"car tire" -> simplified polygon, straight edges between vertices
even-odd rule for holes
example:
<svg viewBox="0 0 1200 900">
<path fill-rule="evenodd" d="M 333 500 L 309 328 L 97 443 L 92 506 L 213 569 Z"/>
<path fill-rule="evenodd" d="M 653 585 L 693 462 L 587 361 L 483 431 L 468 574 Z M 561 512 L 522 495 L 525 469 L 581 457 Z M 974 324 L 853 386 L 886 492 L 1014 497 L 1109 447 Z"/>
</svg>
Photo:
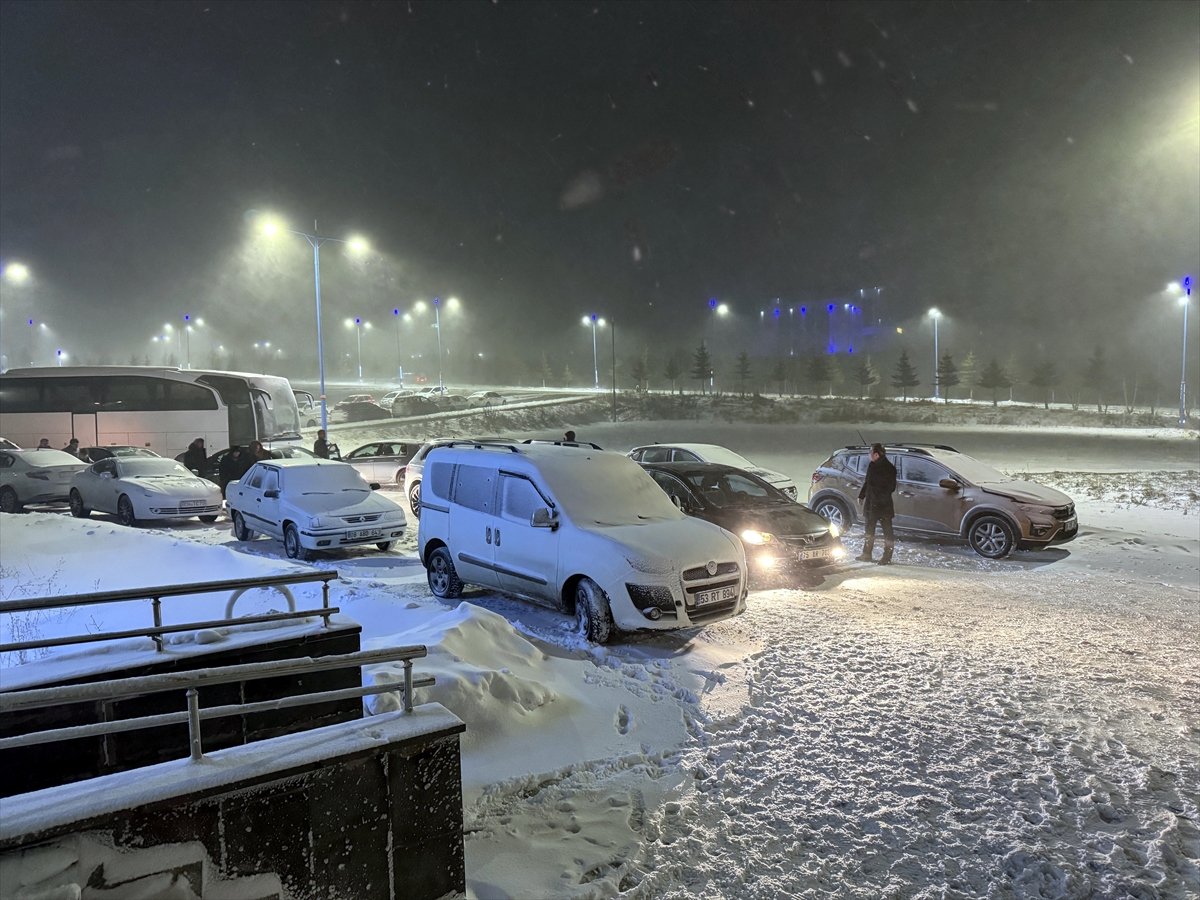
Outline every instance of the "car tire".
<svg viewBox="0 0 1200 900">
<path fill-rule="evenodd" d="M 207 524 L 211 524 L 217 521 L 218 515 L 203 515 L 198 517 L 200 522 Z"/>
<path fill-rule="evenodd" d="M 298 529 L 294 523 L 286 523 L 284 530 L 284 547 L 286 556 L 291 559 L 304 561 L 308 559 L 308 552 L 301 543 Z"/>
<path fill-rule="evenodd" d="M 117 508 L 117 518 L 120 523 L 127 527 L 135 527 L 139 524 L 131 501 L 127 495 L 122 494 L 118 499 Z"/>
<path fill-rule="evenodd" d="M 575 591 L 575 614 L 579 634 L 591 642 L 598 644 L 609 643 L 615 630 L 608 599 L 598 585 L 589 578 L 583 578 L 577 583 Z"/>
<path fill-rule="evenodd" d="M 376 545 L 377 549 L 381 552 L 387 552 L 393 547 L 396 542 L 394 541 L 385 541 L 383 542 L 377 542 Z"/>
<path fill-rule="evenodd" d="M 0 492 L 0 511 L 12 514 L 19 513 L 22 509 L 22 505 L 14 489 L 10 487 L 4 487 Z"/>
<path fill-rule="evenodd" d="M 1015 547 L 1016 541 L 1013 528 L 1007 520 L 999 516 L 985 515 L 973 521 L 968 530 L 968 539 L 971 546 L 979 555 L 989 559 L 1001 559 L 1008 556 Z"/>
<path fill-rule="evenodd" d="M 450 552 L 446 547 L 438 547 L 430 554 L 427 569 L 427 579 L 431 592 L 440 599 L 452 600 L 460 597 L 463 589 L 463 584 L 454 567 Z"/>
<path fill-rule="evenodd" d="M 836 499 L 827 497 L 822 499 L 813 507 L 813 511 L 825 518 L 833 524 L 837 526 L 843 534 L 847 531 L 852 520 L 848 507 L 842 502 Z"/>
<path fill-rule="evenodd" d="M 244 518 L 240 512 L 234 511 L 232 514 L 233 532 L 235 537 L 238 541 L 249 541 L 254 539 L 255 533 L 246 526 Z"/>
<path fill-rule="evenodd" d="M 421 481 L 416 481 L 408 492 L 409 501 L 411 513 L 419 520 L 421 513 Z"/>
<path fill-rule="evenodd" d="M 77 518 L 86 518 L 90 516 L 91 510 L 85 507 L 80 493 L 77 489 L 72 488 L 69 494 L 69 504 L 72 515 Z"/>
</svg>

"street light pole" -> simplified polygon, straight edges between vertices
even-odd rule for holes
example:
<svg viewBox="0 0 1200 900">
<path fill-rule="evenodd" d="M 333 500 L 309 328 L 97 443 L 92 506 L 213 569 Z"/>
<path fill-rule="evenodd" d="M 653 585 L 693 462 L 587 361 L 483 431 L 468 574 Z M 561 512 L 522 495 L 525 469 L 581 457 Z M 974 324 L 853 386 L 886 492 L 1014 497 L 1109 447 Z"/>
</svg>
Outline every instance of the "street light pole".
<svg viewBox="0 0 1200 900">
<path fill-rule="evenodd" d="M 401 337 L 400 333 L 401 327 L 401 314 L 399 308 L 393 310 L 396 334 L 398 374 L 399 385 L 403 388 L 403 370 L 401 348 Z"/>
<path fill-rule="evenodd" d="M 1180 398 L 1179 421 L 1180 427 L 1186 427 L 1186 363 L 1188 306 L 1190 305 L 1190 291 L 1191 281 L 1190 277 L 1184 277 L 1183 284 L 1186 293 L 1181 299 L 1184 310 L 1183 321 L 1183 332 Z"/>
<path fill-rule="evenodd" d="M 435 326 L 437 334 L 439 357 L 438 364 L 439 386 L 444 393 L 444 387 L 442 363 L 442 347 L 440 327 L 440 299 L 435 297 L 433 302 L 435 309 Z"/>
<path fill-rule="evenodd" d="M 941 313 L 935 307 L 929 310 L 929 315 L 933 318 L 935 333 L 935 359 L 934 376 L 935 400 L 940 398 L 939 356 L 938 343 L 938 325 Z"/>
<path fill-rule="evenodd" d="M 362 327 L 361 318 L 356 317 L 355 322 L 357 337 L 358 376 L 358 380 L 361 385 L 363 381 L 361 355 L 361 339 Z"/>
<path fill-rule="evenodd" d="M 597 326 L 597 314 L 592 314 L 589 318 L 592 332 L 593 342 L 594 368 L 594 389 L 598 391 L 599 387 L 598 374 Z"/>
</svg>

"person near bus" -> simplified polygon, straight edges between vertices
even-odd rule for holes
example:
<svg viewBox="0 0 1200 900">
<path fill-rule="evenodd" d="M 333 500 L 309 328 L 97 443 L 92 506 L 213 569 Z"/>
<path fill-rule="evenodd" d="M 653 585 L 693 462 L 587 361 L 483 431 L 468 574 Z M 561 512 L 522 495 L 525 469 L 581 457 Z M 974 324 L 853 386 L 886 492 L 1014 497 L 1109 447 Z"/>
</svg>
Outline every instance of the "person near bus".
<svg viewBox="0 0 1200 900">
<path fill-rule="evenodd" d="M 79 459 L 83 459 L 84 455 L 81 451 L 78 438 L 72 437 L 66 446 L 62 448 L 63 451 Z"/>
<path fill-rule="evenodd" d="M 249 468 L 245 461 L 250 460 L 251 466 L 254 461 L 250 459 L 249 454 L 243 453 L 241 447 L 233 444 L 222 459 L 219 468 L 219 484 L 223 497 L 229 483 L 238 480 Z"/>
<path fill-rule="evenodd" d="M 249 456 L 255 461 L 260 461 L 272 458 L 270 452 L 265 449 L 260 441 L 254 441 L 250 446 Z"/>
<path fill-rule="evenodd" d="M 53 449 L 48 438 L 40 439 L 38 447 L 35 449 Z"/>
<path fill-rule="evenodd" d="M 198 436 L 188 447 L 183 456 L 183 465 L 191 471 L 199 473 L 203 471 L 207 462 L 207 455 L 204 438 Z"/>
<path fill-rule="evenodd" d="M 314 443 L 313 450 L 314 454 L 319 457 L 325 459 L 329 459 L 329 448 L 325 429 L 320 429 L 317 434 L 317 437 Z"/>
</svg>

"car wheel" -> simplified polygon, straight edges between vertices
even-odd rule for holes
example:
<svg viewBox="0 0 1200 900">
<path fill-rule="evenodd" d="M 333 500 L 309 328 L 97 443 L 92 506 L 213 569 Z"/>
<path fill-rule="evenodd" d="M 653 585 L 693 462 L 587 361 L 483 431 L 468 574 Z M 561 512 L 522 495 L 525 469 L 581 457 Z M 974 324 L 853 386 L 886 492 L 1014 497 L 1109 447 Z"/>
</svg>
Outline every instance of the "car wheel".
<svg viewBox="0 0 1200 900">
<path fill-rule="evenodd" d="M 285 526 L 284 533 L 284 543 L 285 553 L 288 558 L 298 560 L 307 560 L 308 556 L 308 552 L 301 543 L 298 529 L 293 523 L 289 523 Z"/>
<path fill-rule="evenodd" d="M 80 493 L 77 489 L 72 488 L 69 495 L 69 504 L 72 515 L 77 518 L 85 518 L 90 515 L 91 510 L 85 507 Z"/>
<path fill-rule="evenodd" d="M 253 531 L 246 526 L 244 518 L 240 512 L 234 511 L 232 515 L 233 529 L 235 538 L 240 541 L 249 541 L 254 539 L 255 535 Z"/>
<path fill-rule="evenodd" d="M 1011 525 L 1004 519 L 998 516 L 982 516 L 971 524 L 968 536 L 972 548 L 981 556 L 991 559 L 1000 559 L 1009 555 L 1015 545 L 1015 537 Z"/>
<path fill-rule="evenodd" d="M 10 487 L 6 487 L 0 490 L 0 511 L 7 513 L 17 513 L 21 511 L 22 505 L 19 500 L 15 491 Z"/>
<path fill-rule="evenodd" d="M 397 545 L 395 541 L 381 541 L 374 546 L 381 553 L 386 553 Z"/>
<path fill-rule="evenodd" d="M 213 523 L 217 520 L 218 516 L 216 515 L 203 515 L 198 517 L 200 522 L 207 524 Z"/>
<path fill-rule="evenodd" d="M 444 547 L 438 547 L 430 554 L 427 569 L 427 578 L 431 592 L 440 599 L 456 599 L 461 596 L 463 584 L 454 567 L 449 550 Z"/>
<path fill-rule="evenodd" d="M 119 522 L 123 525 L 129 527 L 135 527 L 139 524 L 132 503 L 128 496 L 123 494 L 119 498 L 117 506 L 117 517 Z"/>
<path fill-rule="evenodd" d="M 595 582 L 588 578 L 582 578 L 576 587 L 575 614 L 579 633 L 588 640 L 597 644 L 605 644 L 610 640 L 615 630 L 607 597 Z"/>
<path fill-rule="evenodd" d="M 419 520 L 421 513 L 421 481 L 416 481 L 408 492 L 411 513 Z"/>
<path fill-rule="evenodd" d="M 814 511 L 838 527 L 843 534 L 847 529 L 850 522 L 850 514 L 848 508 L 840 501 L 830 498 L 821 499 L 813 508 Z"/>
</svg>

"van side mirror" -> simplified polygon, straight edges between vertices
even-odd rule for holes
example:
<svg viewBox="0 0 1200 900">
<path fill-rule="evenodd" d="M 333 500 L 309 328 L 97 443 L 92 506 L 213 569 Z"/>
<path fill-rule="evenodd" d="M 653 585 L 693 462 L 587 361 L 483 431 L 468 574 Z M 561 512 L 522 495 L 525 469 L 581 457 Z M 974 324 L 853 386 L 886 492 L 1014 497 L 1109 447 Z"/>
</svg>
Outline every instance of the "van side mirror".
<svg viewBox="0 0 1200 900">
<path fill-rule="evenodd" d="M 554 531 L 558 526 L 557 515 L 556 511 L 545 507 L 541 507 L 534 510 L 531 516 L 530 525 L 535 528 L 548 528 Z"/>
<path fill-rule="evenodd" d="M 944 478 L 939 481 L 939 486 L 945 489 L 953 491 L 958 491 L 961 487 L 960 483 L 954 479 L 950 478 Z"/>
<path fill-rule="evenodd" d="M 280 495 L 278 490 L 267 490 L 263 493 L 264 498 L 271 499 L 278 499 Z"/>
</svg>

